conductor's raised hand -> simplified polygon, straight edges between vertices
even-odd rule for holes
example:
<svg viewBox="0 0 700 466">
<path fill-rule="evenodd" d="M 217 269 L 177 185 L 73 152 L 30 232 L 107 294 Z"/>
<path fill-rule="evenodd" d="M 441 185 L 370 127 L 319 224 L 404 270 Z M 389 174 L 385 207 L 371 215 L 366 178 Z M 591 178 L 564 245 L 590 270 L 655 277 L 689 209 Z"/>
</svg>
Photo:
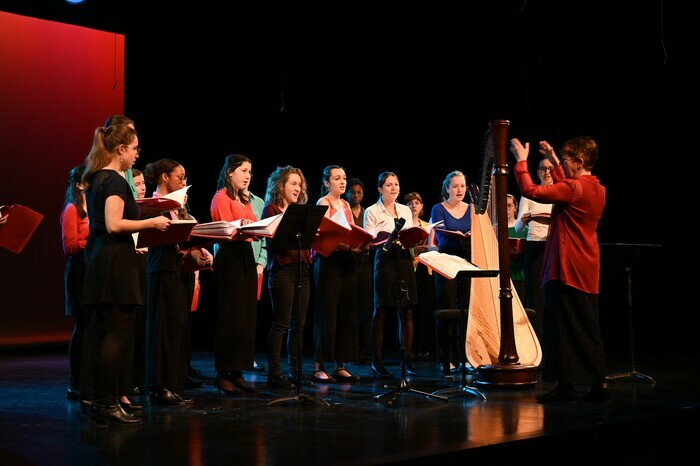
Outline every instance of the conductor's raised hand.
<svg viewBox="0 0 700 466">
<path fill-rule="evenodd" d="M 559 164 L 559 160 L 552 146 L 546 141 L 540 141 L 539 146 L 539 151 L 542 156 L 547 159 L 555 166 Z"/>
<path fill-rule="evenodd" d="M 517 162 L 528 159 L 529 151 L 529 142 L 524 145 L 520 142 L 518 138 L 514 138 L 509 141 L 509 150 L 514 156 Z"/>
</svg>

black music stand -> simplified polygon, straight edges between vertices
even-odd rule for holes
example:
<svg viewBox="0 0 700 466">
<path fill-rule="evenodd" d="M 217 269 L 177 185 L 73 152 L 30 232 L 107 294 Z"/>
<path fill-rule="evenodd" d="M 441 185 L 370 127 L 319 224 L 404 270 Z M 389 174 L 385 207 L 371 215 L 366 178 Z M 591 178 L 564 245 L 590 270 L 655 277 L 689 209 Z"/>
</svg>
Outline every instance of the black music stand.
<svg viewBox="0 0 700 466">
<path fill-rule="evenodd" d="M 401 356 L 401 379 L 398 386 L 393 390 L 382 394 L 376 395 L 373 398 L 378 401 L 387 396 L 391 396 L 391 398 L 386 404 L 391 406 L 396 399 L 403 393 L 409 393 L 439 399 L 443 401 L 449 401 L 446 397 L 439 395 L 414 389 L 410 386 L 410 382 L 406 377 L 406 356 L 405 339 L 401 334 L 401 346 L 400 350 Z M 403 330 L 406 323 L 406 317 L 403 305 L 403 296 L 408 294 L 408 290 L 405 286 L 402 278 L 401 267 L 401 254 L 402 246 L 398 242 L 389 247 L 396 251 L 397 274 L 397 311 L 402 322 L 401 331 L 403 335 Z M 380 248 L 377 254 L 388 254 L 389 252 Z"/>
<path fill-rule="evenodd" d="M 301 251 L 305 249 L 310 249 L 312 241 L 329 206 L 321 205 L 290 204 L 285 211 L 282 218 L 267 248 L 272 251 L 282 251 L 295 249 L 299 252 L 298 259 L 297 310 L 296 321 L 298 329 L 297 358 L 297 374 L 296 395 L 284 397 L 269 401 L 268 406 L 287 401 L 311 401 L 323 406 L 331 406 L 328 402 L 314 396 L 304 393 L 302 387 L 302 368 L 303 362 L 301 349 L 303 342 L 303 329 L 300 323 L 299 315 L 300 311 L 300 293 L 302 272 Z"/>
<path fill-rule="evenodd" d="M 465 303 L 461 299 L 465 294 L 465 286 L 467 278 L 482 277 L 494 277 L 498 275 L 499 270 L 460 270 L 455 277 L 458 281 L 458 295 L 460 298 L 460 323 L 462 335 L 460 335 L 460 342 L 465 344 L 465 360 L 466 358 L 466 338 L 467 312 L 464 306 L 469 304 Z M 454 393 L 463 394 L 468 394 L 476 396 L 486 400 L 486 396 L 477 388 L 468 385 L 467 380 L 467 374 L 466 363 L 469 361 L 462 361 L 461 372 L 461 380 L 460 385 L 456 387 L 437 390 L 432 394 L 443 395 Z"/>
<path fill-rule="evenodd" d="M 634 342 L 633 319 L 632 292 L 632 264 L 634 261 L 634 256 L 637 256 L 642 248 L 660 247 L 660 244 L 641 244 L 619 243 L 601 243 L 602 246 L 613 246 L 625 249 L 633 248 L 633 255 L 629 258 L 626 266 L 627 294 L 628 325 L 629 337 L 629 347 L 631 363 L 630 371 L 614 374 L 606 377 L 606 380 L 613 383 L 625 381 L 640 381 L 647 382 L 653 385 L 657 382 L 653 378 L 636 370 Z"/>
</svg>

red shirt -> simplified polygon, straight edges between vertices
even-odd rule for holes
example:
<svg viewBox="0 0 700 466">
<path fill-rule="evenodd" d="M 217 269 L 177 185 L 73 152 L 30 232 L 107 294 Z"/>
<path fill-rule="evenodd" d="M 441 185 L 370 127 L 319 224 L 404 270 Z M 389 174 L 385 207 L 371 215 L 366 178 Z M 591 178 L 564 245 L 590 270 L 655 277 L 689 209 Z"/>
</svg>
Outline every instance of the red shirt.
<svg viewBox="0 0 700 466">
<path fill-rule="evenodd" d="M 80 218 L 76 205 L 72 203 L 66 205 L 61 214 L 60 220 L 62 231 L 62 239 L 63 249 L 66 256 L 70 256 L 79 252 L 85 248 L 86 243 L 89 232 L 89 226 L 88 217 Z"/>
<path fill-rule="evenodd" d="M 516 179 L 524 197 L 543 203 L 553 204 L 550 227 L 546 243 L 541 282 L 542 286 L 550 280 L 559 280 L 564 284 L 588 293 L 598 294 L 600 277 L 600 252 L 596 230 L 606 202 L 606 190 L 594 175 L 584 175 L 576 179 L 566 178 L 562 167 L 558 165 L 552 173 L 554 181 L 552 185 L 544 186 L 534 184 L 528 171 L 527 161 L 520 161 L 515 164 Z"/>
<path fill-rule="evenodd" d="M 258 221 L 252 209 L 252 205 L 249 203 L 244 204 L 238 200 L 234 200 L 229 197 L 224 187 L 215 193 L 210 206 L 210 212 L 213 221 L 232 221 L 240 219 L 248 219 L 252 221 Z M 245 241 L 251 242 L 253 238 L 247 238 Z"/>
</svg>

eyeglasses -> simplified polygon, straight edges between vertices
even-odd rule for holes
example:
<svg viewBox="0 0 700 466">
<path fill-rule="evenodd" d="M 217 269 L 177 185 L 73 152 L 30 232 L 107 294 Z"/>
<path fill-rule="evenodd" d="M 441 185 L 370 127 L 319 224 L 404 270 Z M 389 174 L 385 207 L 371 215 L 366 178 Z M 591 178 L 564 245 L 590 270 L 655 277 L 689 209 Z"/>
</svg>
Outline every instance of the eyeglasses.
<svg viewBox="0 0 700 466">
<path fill-rule="evenodd" d="M 129 145 L 124 144 L 124 146 L 129 148 L 135 151 L 137 155 L 140 154 L 141 148 L 138 146 L 134 147 Z"/>
<path fill-rule="evenodd" d="M 187 177 L 184 175 L 171 175 L 169 176 L 174 176 L 181 182 L 187 183 Z"/>
<path fill-rule="evenodd" d="M 555 167 L 544 166 L 543 167 L 539 167 L 538 170 L 540 172 L 552 172 L 554 168 Z"/>
</svg>

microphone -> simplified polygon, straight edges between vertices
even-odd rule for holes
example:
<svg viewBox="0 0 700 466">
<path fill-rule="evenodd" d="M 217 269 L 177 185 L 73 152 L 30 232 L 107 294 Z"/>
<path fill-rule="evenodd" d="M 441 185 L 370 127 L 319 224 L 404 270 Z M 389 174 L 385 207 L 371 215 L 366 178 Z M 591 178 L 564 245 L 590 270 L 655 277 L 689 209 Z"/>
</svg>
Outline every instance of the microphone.
<svg viewBox="0 0 700 466">
<path fill-rule="evenodd" d="M 398 237 L 400 231 L 404 225 L 406 221 L 404 218 L 398 218 L 395 223 L 394 229 L 382 247 L 382 252 L 387 252 L 391 247 Z"/>
</svg>

